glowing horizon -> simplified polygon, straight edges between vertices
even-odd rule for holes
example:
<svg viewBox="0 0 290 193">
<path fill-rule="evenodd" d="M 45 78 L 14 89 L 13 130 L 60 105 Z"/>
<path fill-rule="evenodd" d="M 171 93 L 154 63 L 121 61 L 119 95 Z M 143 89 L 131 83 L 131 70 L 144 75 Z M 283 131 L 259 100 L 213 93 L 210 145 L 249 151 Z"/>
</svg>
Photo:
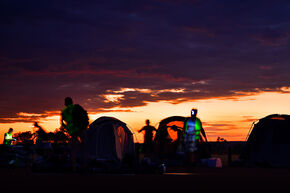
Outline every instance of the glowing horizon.
<svg viewBox="0 0 290 193">
<path fill-rule="evenodd" d="M 150 119 L 152 125 L 157 128 L 160 121 L 165 118 L 171 116 L 190 116 L 190 111 L 192 107 L 198 108 L 198 116 L 201 120 L 205 129 L 209 141 L 216 141 L 218 136 L 224 138 L 229 141 L 243 141 L 245 140 L 251 125 L 254 120 L 257 120 L 271 114 L 290 114 L 289 109 L 290 101 L 289 103 L 290 93 L 265 92 L 254 95 L 237 97 L 233 99 L 220 98 L 214 99 L 206 99 L 187 102 L 183 102 L 178 104 L 174 104 L 165 101 L 161 102 L 150 102 L 146 105 L 141 107 L 123 108 L 116 108 L 108 109 L 108 112 L 97 113 L 95 112 L 89 112 L 90 123 L 102 116 L 108 116 L 115 117 L 126 123 L 135 134 L 135 142 L 143 142 L 143 134 L 136 132 L 145 125 L 145 120 Z M 46 112 L 51 115 L 42 119 L 40 114 L 31 114 L 23 112 L 19 112 L 18 115 L 28 117 L 39 116 L 38 122 L 46 131 L 53 131 L 60 127 L 60 117 L 56 111 Z M 0 134 L 0 140 L 3 141 L 3 135 L 10 127 L 14 128 L 14 133 L 32 130 L 32 125 L 34 121 L 28 122 L 1 123 L 0 124 L 1 129 Z"/>
</svg>

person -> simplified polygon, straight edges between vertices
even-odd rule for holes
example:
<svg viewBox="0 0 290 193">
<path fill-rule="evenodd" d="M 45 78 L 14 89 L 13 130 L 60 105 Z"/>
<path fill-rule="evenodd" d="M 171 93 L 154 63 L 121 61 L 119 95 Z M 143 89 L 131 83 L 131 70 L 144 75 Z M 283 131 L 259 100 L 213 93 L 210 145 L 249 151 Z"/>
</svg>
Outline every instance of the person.
<svg viewBox="0 0 290 193">
<path fill-rule="evenodd" d="M 173 126 L 169 126 L 170 129 L 176 132 L 177 132 L 177 140 L 175 141 L 181 142 L 181 141 L 183 137 L 183 133 L 182 128 L 179 127 L 175 125 L 171 125 Z"/>
<path fill-rule="evenodd" d="M 89 124 L 89 121 L 87 113 L 81 106 L 77 104 L 73 104 L 72 98 L 66 96 L 65 101 L 65 107 L 61 112 L 61 126 L 67 131 L 70 136 L 71 152 L 72 167 L 73 171 L 76 171 L 76 155 L 78 146 L 81 146 L 83 155 L 83 165 L 84 169 L 85 169 L 87 162 L 87 154 L 86 150 L 87 140 L 87 134 L 86 130 Z"/>
<path fill-rule="evenodd" d="M 156 133 L 156 137 L 155 135 L 154 141 L 156 145 L 156 152 L 161 159 L 165 158 L 168 154 L 168 147 L 170 143 L 171 145 L 172 139 L 169 134 L 168 129 L 167 123 L 161 122 L 158 128 L 158 131 Z"/>
<path fill-rule="evenodd" d="M 173 126 L 169 126 L 170 129 L 176 132 L 177 132 L 177 138 L 175 142 L 174 141 L 176 148 L 175 146 L 176 152 L 181 152 L 182 150 L 182 142 L 184 133 L 183 132 L 182 128 L 175 125 L 171 125 Z"/>
<path fill-rule="evenodd" d="M 16 141 L 16 139 L 12 137 L 13 128 L 10 128 L 7 133 L 4 134 L 4 139 L 3 144 L 6 145 L 10 146 L 14 143 L 11 142 Z"/>
<path fill-rule="evenodd" d="M 144 140 L 144 151 L 147 153 L 151 152 L 153 149 L 153 134 L 154 130 L 156 133 L 157 129 L 156 128 L 150 125 L 150 121 L 148 118 L 145 122 L 146 124 L 147 125 L 143 127 L 143 128 L 138 131 L 139 133 L 143 131 L 145 131 Z"/>
<path fill-rule="evenodd" d="M 197 109 L 194 109 L 194 107 L 191 111 L 191 117 L 186 120 L 184 125 L 184 142 L 186 155 L 187 159 L 187 163 L 191 165 L 193 164 L 193 165 L 197 163 L 198 159 L 198 148 L 200 144 L 203 140 L 202 141 L 202 136 L 203 136 L 206 142 L 207 142 L 207 138 L 201 122 L 199 118 L 197 118 Z"/>
<path fill-rule="evenodd" d="M 41 126 L 40 127 L 36 121 L 33 126 L 36 128 L 38 128 L 38 130 L 36 132 L 37 138 L 36 143 L 37 143 L 41 142 L 40 143 L 47 139 L 47 133 Z"/>
</svg>

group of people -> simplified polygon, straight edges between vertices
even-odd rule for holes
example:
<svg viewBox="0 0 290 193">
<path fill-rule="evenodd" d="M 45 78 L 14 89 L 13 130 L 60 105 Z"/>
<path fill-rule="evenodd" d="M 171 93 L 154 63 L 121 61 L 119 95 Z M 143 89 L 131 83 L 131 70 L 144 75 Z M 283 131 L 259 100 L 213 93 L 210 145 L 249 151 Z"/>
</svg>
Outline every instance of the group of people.
<svg viewBox="0 0 290 193">
<path fill-rule="evenodd" d="M 83 158 L 83 164 L 86 168 L 87 160 L 86 146 L 87 144 L 87 137 L 86 130 L 89 124 L 89 121 L 87 113 L 80 105 L 74 104 L 72 98 L 66 97 L 64 101 L 65 107 L 61 112 L 61 127 L 70 135 L 71 152 L 72 168 L 75 172 L 76 168 L 76 153 L 78 147 L 82 148 Z M 171 126 L 171 130 L 177 131 L 178 137 L 179 142 L 184 145 L 187 156 L 189 162 L 194 162 L 196 158 L 196 153 L 198 149 L 198 146 L 201 140 L 201 134 L 207 142 L 207 139 L 202 124 L 199 118 L 197 118 L 197 109 L 192 109 L 190 118 L 185 121 L 183 130 L 175 126 Z M 156 128 L 150 125 L 150 121 L 146 119 L 146 125 L 137 132 L 145 131 L 144 138 L 144 150 L 147 152 L 153 151 L 153 132 L 157 132 Z M 4 145 L 12 145 L 12 142 L 16 140 L 12 136 L 13 129 L 11 127 L 8 132 L 4 136 Z M 41 133 L 46 132 L 35 122 L 35 127 L 39 128 Z"/>
<path fill-rule="evenodd" d="M 89 124 L 89 120 L 87 112 L 78 104 L 74 104 L 72 98 L 66 97 L 64 102 L 65 106 L 61 113 L 61 127 L 69 134 L 70 138 L 71 149 L 72 171 L 76 171 L 77 167 L 76 160 L 77 150 L 79 147 L 82 149 L 83 157 L 83 167 L 81 168 L 86 168 L 87 160 L 86 146 L 87 142 L 86 130 Z M 36 121 L 33 126 L 38 129 L 36 132 L 37 137 L 36 141 L 36 145 L 41 145 L 44 140 L 47 133 Z M 7 146 L 11 146 L 16 139 L 12 137 L 13 130 L 14 129 L 10 128 L 7 133 L 4 134 L 4 139 L 3 144 Z"/>
</svg>

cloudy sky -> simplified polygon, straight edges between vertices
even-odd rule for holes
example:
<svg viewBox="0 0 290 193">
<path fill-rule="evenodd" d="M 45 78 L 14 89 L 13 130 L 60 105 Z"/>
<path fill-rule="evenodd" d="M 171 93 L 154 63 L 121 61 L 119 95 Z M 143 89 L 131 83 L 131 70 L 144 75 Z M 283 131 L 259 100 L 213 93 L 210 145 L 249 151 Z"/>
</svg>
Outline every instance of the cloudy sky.
<svg viewBox="0 0 290 193">
<path fill-rule="evenodd" d="M 110 112 L 117 116 L 127 112 L 132 116 L 137 109 L 145 114 L 152 110 L 150 104 L 157 104 L 167 111 L 175 105 L 181 110 L 182 104 L 189 104 L 184 111 L 188 112 L 194 102 L 220 99 L 222 101 L 237 101 L 242 98 L 261 94 L 274 93 L 276 97 L 283 96 L 285 101 L 290 98 L 290 72 L 290 2 L 285 0 L 150 0 L 82 1 L 41 1 L 1 0 L 0 6 L 0 122 L 5 130 L 12 124 L 30 123 L 58 115 L 63 105 L 64 97 L 69 96 L 88 110 L 90 114 L 104 115 Z M 212 122 L 205 126 L 209 128 L 222 129 L 212 118 Z M 285 104 L 277 103 L 274 108 L 285 108 Z M 166 117 L 156 114 L 153 119 L 160 120 Z M 139 126 L 145 123 L 140 113 Z M 212 108 L 221 103 L 213 101 Z M 221 114 L 229 110 L 228 109 L 219 109 Z M 231 123 L 227 126 L 237 127 Z M 175 111 L 175 115 L 182 112 Z"/>
</svg>

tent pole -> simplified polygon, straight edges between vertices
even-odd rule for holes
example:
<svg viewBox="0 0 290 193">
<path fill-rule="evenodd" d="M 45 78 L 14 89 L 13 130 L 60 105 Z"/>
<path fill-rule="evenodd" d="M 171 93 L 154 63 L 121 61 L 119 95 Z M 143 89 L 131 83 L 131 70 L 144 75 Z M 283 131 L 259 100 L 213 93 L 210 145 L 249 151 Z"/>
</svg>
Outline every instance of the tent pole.
<svg viewBox="0 0 290 193">
<path fill-rule="evenodd" d="M 252 130 L 255 123 L 255 121 L 254 121 L 251 126 L 248 133 L 245 141 L 247 141 Z"/>
</svg>

